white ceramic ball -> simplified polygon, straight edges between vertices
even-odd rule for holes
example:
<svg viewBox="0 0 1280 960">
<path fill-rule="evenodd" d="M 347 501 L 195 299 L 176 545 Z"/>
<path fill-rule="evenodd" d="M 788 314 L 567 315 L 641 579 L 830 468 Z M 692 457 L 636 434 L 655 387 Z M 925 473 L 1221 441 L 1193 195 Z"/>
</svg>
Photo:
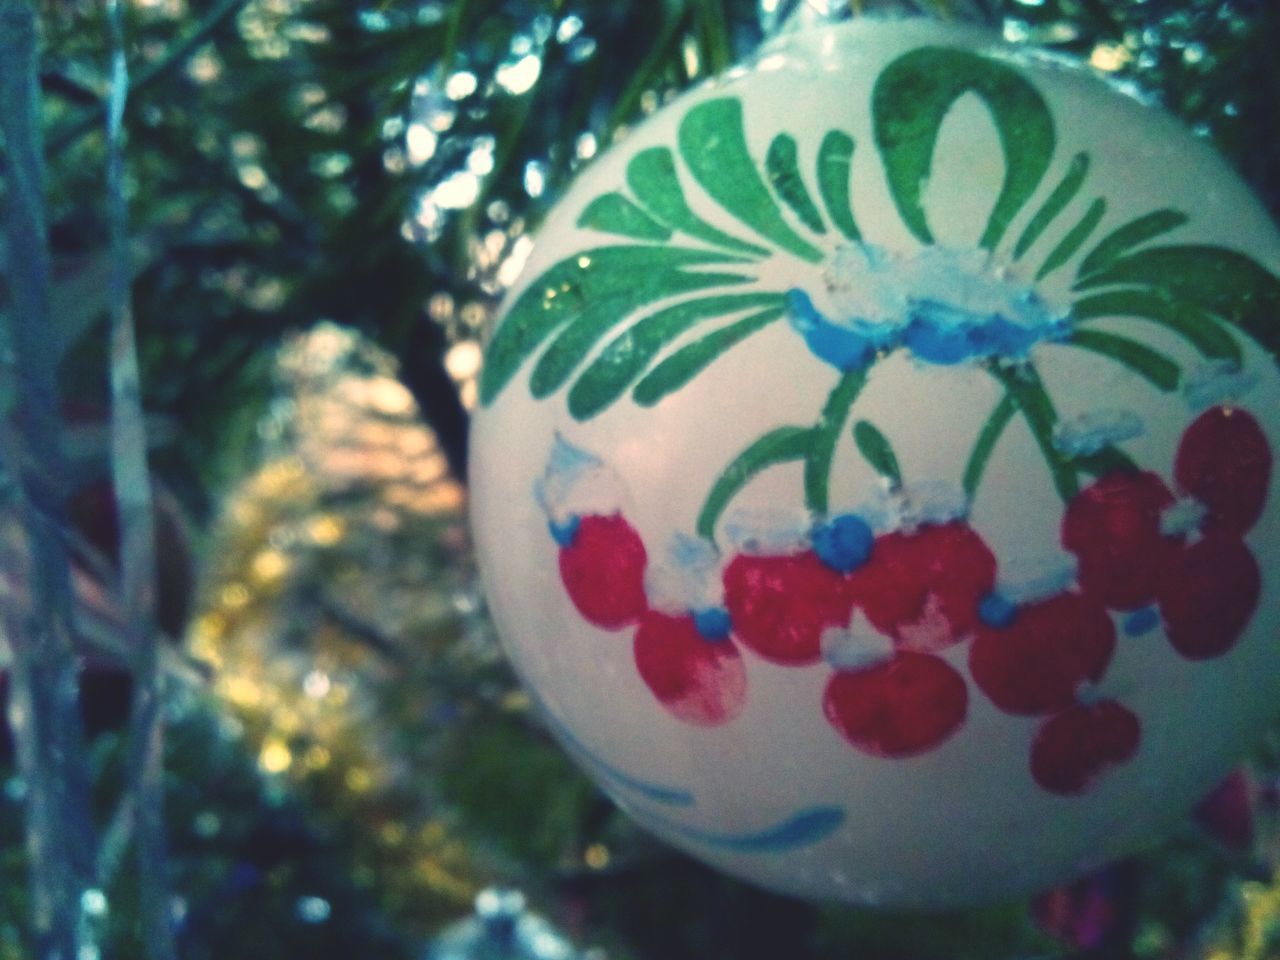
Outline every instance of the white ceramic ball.
<svg viewBox="0 0 1280 960">
<path fill-rule="evenodd" d="M 513 661 L 565 746 L 633 818 L 673 844 L 730 873 L 791 895 L 927 907 L 988 900 L 1043 888 L 1160 836 L 1233 766 L 1273 714 L 1280 688 L 1275 612 L 1280 576 L 1280 511 L 1270 455 L 1280 437 L 1280 238 L 1265 212 L 1213 150 L 1167 117 L 1080 68 L 1006 47 L 980 32 L 935 21 L 855 21 L 777 39 L 748 64 L 664 107 L 586 169 L 548 219 L 489 345 L 474 425 L 470 484 L 476 543 L 493 615 Z"/>
</svg>

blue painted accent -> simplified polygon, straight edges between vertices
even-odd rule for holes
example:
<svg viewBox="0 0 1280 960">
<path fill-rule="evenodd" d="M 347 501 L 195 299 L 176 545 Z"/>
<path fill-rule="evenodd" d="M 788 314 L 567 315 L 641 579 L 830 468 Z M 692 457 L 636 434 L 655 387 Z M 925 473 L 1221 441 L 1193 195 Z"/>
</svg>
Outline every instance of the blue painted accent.
<svg viewBox="0 0 1280 960">
<path fill-rule="evenodd" d="M 799 811 L 776 824 L 760 830 L 741 833 L 728 833 L 702 830 L 659 817 L 645 815 L 643 819 L 696 843 L 740 853 L 781 853 L 812 845 L 826 839 L 844 823 L 846 815 L 840 808 L 828 806 L 816 806 Z"/>
<path fill-rule="evenodd" d="M 979 348 L 982 328 L 976 324 L 972 314 L 945 303 L 926 301 L 918 305 L 904 332 L 903 341 L 916 358 L 941 365 L 957 364 L 975 355 Z"/>
<path fill-rule="evenodd" d="M 847 573 L 863 565 L 871 556 L 875 538 L 872 528 L 863 518 L 855 514 L 845 514 L 817 527 L 812 534 L 812 544 L 815 553 L 824 564 L 840 573 Z"/>
<path fill-rule="evenodd" d="M 793 288 L 786 292 L 784 296 L 790 322 L 802 332 L 826 320 L 823 315 L 817 310 L 810 297 L 803 289 Z"/>
<path fill-rule="evenodd" d="M 855 371 L 865 369 L 875 358 L 875 351 L 873 346 L 868 340 L 851 330 L 843 330 L 834 325 L 825 323 L 804 334 L 806 343 L 812 353 L 843 372 Z"/>
<path fill-rule="evenodd" d="M 1155 607 L 1146 607 L 1131 614 L 1123 621 L 1123 628 L 1126 636 L 1134 637 L 1143 635 L 1155 629 L 1160 623 L 1160 617 L 1158 611 Z"/>
<path fill-rule="evenodd" d="M 551 519 L 548 524 L 551 535 L 557 544 L 562 547 L 570 547 L 576 538 L 580 524 L 580 517 L 573 515 L 563 523 L 558 523 Z"/>
<path fill-rule="evenodd" d="M 712 642 L 720 642 L 725 640 L 729 637 L 731 628 L 731 620 L 728 609 L 717 607 L 694 612 L 693 616 L 695 627 L 703 638 Z"/>
<path fill-rule="evenodd" d="M 1033 319 L 1025 323 L 1012 320 L 1000 312 L 979 312 L 935 298 L 908 299 L 905 314 L 898 322 L 873 322 L 856 316 L 835 323 L 823 315 L 804 291 L 792 288 L 786 295 L 789 324 L 803 337 L 812 354 L 843 371 L 860 370 L 870 366 L 879 352 L 904 347 L 919 361 L 946 366 L 989 357 L 1025 358 L 1036 343 L 1062 341 L 1071 331 L 1070 319 L 1050 316 L 1031 292 L 1008 307 Z"/>
<path fill-rule="evenodd" d="M 1016 620 L 1018 609 L 1016 605 L 997 593 L 990 593 L 980 601 L 978 609 L 979 617 L 985 625 L 995 628 L 1004 628 L 1009 626 Z"/>
<path fill-rule="evenodd" d="M 695 796 L 687 789 L 641 780 L 611 765 L 584 744 L 557 718 L 539 701 L 542 716 L 554 730 L 566 748 L 578 756 L 579 760 L 592 768 L 604 778 L 654 802 L 666 805 L 682 807 L 694 806 Z"/>
<path fill-rule="evenodd" d="M 808 294 L 798 289 L 791 289 L 786 295 L 789 322 L 795 330 L 803 336 L 810 351 L 821 359 L 843 371 L 863 369 L 871 363 L 875 355 L 875 345 L 863 332 L 851 327 L 844 327 L 831 323 L 817 310 Z"/>
<path fill-rule="evenodd" d="M 982 357 L 1025 358 L 1035 343 L 1060 340 L 1069 333 L 1069 324 L 1058 319 L 1041 325 L 1028 326 L 1011 321 L 1000 313 L 980 314 L 944 302 L 926 299 L 913 303 L 911 316 L 903 337 L 904 344 L 918 359 L 943 365 L 950 365 Z"/>
</svg>

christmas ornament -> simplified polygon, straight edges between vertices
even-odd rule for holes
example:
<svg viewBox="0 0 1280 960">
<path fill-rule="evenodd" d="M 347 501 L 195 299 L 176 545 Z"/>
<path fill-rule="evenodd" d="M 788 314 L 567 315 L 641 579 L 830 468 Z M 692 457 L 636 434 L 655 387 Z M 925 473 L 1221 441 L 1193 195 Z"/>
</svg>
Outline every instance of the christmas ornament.
<svg viewBox="0 0 1280 960">
<path fill-rule="evenodd" d="M 1274 648 L 1280 521 L 1272 464 L 1280 406 L 1280 236 L 1243 186 L 1210 149 L 1160 113 L 1073 65 L 1011 49 L 970 28 L 921 20 L 854 21 L 776 39 L 750 64 L 671 103 L 585 172 L 550 217 L 488 347 L 474 429 L 471 485 L 476 541 L 494 615 L 513 659 L 567 749 L 634 818 L 677 846 L 736 875 L 797 896 L 932 907 L 1038 890 L 1140 846 L 1182 819 L 1245 750 L 1280 695 L 1280 660 Z"/>
</svg>

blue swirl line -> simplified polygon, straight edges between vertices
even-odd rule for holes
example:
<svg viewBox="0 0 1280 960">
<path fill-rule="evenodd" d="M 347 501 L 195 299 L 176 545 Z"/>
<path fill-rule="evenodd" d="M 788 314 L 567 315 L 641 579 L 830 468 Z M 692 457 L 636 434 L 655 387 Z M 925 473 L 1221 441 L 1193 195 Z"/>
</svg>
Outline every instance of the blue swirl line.
<svg viewBox="0 0 1280 960">
<path fill-rule="evenodd" d="M 701 844 L 742 853 L 777 853 L 815 844 L 827 838 L 843 824 L 846 815 L 840 808 L 829 806 L 816 806 L 801 810 L 774 825 L 761 830 L 742 833 L 721 833 L 702 830 L 660 817 L 646 816 L 647 821 L 666 830 Z"/>
<path fill-rule="evenodd" d="M 604 777 L 613 782 L 658 803 L 685 807 L 694 805 L 695 798 L 692 792 L 686 789 L 641 780 L 609 764 L 587 747 L 560 721 L 544 706 L 542 714 L 559 736 L 566 747 L 579 756 L 580 760 L 593 768 Z"/>
</svg>

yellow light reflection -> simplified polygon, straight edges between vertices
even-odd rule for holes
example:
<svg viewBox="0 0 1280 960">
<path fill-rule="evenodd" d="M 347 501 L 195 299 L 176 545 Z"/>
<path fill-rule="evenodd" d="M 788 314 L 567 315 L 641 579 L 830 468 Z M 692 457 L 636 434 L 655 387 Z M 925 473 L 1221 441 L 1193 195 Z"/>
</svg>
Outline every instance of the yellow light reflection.
<svg viewBox="0 0 1280 960">
<path fill-rule="evenodd" d="M 251 598 L 251 593 L 243 583 L 233 582 L 224 587 L 220 595 L 221 604 L 227 609 L 233 611 L 241 609 L 247 605 Z"/>
<path fill-rule="evenodd" d="M 609 864 L 611 857 L 609 850 L 604 844 L 593 844 L 587 848 L 584 854 L 584 861 L 589 868 L 593 870 L 602 870 Z"/>
<path fill-rule="evenodd" d="M 282 552 L 273 548 L 269 548 L 258 553 L 252 561 L 251 569 L 254 579 L 261 585 L 267 585 L 275 582 L 282 578 L 290 569 L 291 563 L 288 557 Z"/>
<path fill-rule="evenodd" d="M 334 514 L 322 514 L 315 517 L 307 524 L 307 535 L 311 542 L 318 546 L 325 547 L 333 546 L 341 540 L 346 532 L 346 524 L 343 518 Z"/>
<path fill-rule="evenodd" d="M 261 769 L 270 774 L 279 774 L 288 770 L 292 764 L 293 760 L 291 752 L 286 744 L 280 739 L 272 738 L 265 741 L 259 755 L 258 763 Z"/>
<path fill-rule="evenodd" d="M 358 767 L 354 767 L 346 773 L 345 781 L 347 788 L 354 793 L 366 793 L 373 787 L 373 779 L 369 771 Z"/>
<path fill-rule="evenodd" d="M 318 771 L 326 769 L 329 765 L 332 759 L 330 750 L 320 745 L 314 745 L 307 750 L 303 757 L 303 762 L 306 767 L 313 771 Z"/>
<path fill-rule="evenodd" d="M 1131 62 L 1133 56 L 1132 52 L 1122 44 L 1102 43 L 1094 47 L 1089 59 L 1090 64 L 1097 69 L 1107 72 L 1116 72 Z"/>
</svg>

